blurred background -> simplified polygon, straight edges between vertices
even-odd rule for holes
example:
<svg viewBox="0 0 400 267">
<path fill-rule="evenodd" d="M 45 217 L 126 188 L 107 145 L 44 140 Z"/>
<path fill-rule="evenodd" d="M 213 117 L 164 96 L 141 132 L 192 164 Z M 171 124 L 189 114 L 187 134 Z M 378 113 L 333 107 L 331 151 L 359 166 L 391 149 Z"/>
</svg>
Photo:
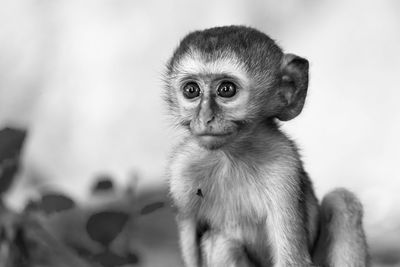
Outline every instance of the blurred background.
<svg viewBox="0 0 400 267">
<path fill-rule="evenodd" d="M 80 203 L 87 203 L 91 186 L 99 175 L 109 175 L 120 190 L 134 183 L 138 192 L 165 187 L 166 181 L 163 174 L 169 150 L 177 138 L 169 125 L 161 97 L 162 87 L 161 77 L 167 60 L 183 36 L 191 31 L 219 25 L 242 24 L 255 27 L 267 33 L 281 45 L 285 51 L 303 56 L 310 61 L 310 85 L 308 98 L 302 114 L 296 120 L 285 123 L 284 127 L 299 145 L 319 198 L 335 187 L 347 187 L 359 196 L 365 208 L 364 222 L 371 250 L 385 261 L 384 253 L 400 254 L 400 140 L 400 2 L 396 0 L 376 1 L 356 0 L 352 1 L 302 0 L 269 1 L 253 0 L 192 1 L 176 0 L 169 1 L 87 0 L 83 1 L 41 0 L 0 1 L 0 127 L 10 126 L 26 128 L 28 133 L 22 156 L 22 163 L 17 180 L 6 197 L 7 205 L 18 211 L 23 208 L 27 200 L 42 190 L 52 188 L 64 192 Z"/>
</svg>

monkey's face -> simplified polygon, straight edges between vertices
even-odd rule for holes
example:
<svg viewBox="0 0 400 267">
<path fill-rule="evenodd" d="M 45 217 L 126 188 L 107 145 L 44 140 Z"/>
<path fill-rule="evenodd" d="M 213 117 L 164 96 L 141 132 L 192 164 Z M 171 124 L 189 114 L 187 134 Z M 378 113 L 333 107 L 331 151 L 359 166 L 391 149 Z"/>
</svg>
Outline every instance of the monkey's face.
<svg viewBox="0 0 400 267">
<path fill-rule="evenodd" d="M 252 135 L 252 130 L 264 120 L 277 118 L 281 120 L 289 120 L 295 117 L 300 113 L 303 106 L 308 84 L 308 63 L 305 59 L 289 54 L 285 55 L 277 45 L 266 35 L 256 30 L 240 26 L 231 26 L 227 27 L 218 27 L 192 33 L 186 36 L 181 42 L 167 66 L 168 70 L 165 78 L 166 84 L 166 100 L 177 125 L 185 126 L 200 145 L 208 149 L 217 149 L 233 142 L 243 136 Z"/>
<path fill-rule="evenodd" d="M 178 120 L 180 125 L 185 126 L 195 138 L 200 145 L 208 149 L 218 149 L 234 140 L 246 126 L 251 86 L 243 65 L 233 57 L 224 57 L 211 61 L 206 61 L 199 55 L 192 53 L 180 61 L 170 87 L 173 98 L 177 105 L 175 111 L 175 116 Z"/>
</svg>

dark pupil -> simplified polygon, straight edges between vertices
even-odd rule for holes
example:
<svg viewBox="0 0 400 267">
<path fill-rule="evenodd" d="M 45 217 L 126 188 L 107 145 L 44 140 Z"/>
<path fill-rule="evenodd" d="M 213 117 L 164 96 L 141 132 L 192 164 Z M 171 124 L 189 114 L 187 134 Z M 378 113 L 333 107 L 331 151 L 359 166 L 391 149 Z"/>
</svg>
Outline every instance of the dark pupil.
<svg viewBox="0 0 400 267">
<path fill-rule="evenodd" d="M 190 99 L 193 98 L 198 97 L 200 95 L 198 86 L 196 85 L 198 84 L 190 83 L 186 85 L 183 92 L 185 97 Z"/>
<path fill-rule="evenodd" d="M 217 92 L 219 96 L 229 98 L 229 97 L 233 97 L 236 93 L 236 88 L 234 84 L 230 82 L 225 82 L 221 84 L 218 89 Z"/>
</svg>

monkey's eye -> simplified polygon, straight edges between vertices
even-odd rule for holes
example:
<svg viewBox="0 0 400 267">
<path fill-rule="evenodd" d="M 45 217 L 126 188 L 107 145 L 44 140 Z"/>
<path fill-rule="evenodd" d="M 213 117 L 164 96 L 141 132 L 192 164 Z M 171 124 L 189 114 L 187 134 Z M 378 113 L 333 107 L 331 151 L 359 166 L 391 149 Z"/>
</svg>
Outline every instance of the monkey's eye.
<svg viewBox="0 0 400 267">
<path fill-rule="evenodd" d="M 183 88 L 183 93 L 184 97 L 188 99 L 192 99 L 198 97 L 200 94 L 200 89 L 197 83 L 193 82 L 188 82 Z"/>
<path fill-rule="evenodd" d="M 217 95 L 221 97 L 228 98 L 233 97 L 236 93 L 236 86 L 235 84 L 231 82 L 225 81 L 226 82 L 222 82 L 217 89 Z"/>
</svg>

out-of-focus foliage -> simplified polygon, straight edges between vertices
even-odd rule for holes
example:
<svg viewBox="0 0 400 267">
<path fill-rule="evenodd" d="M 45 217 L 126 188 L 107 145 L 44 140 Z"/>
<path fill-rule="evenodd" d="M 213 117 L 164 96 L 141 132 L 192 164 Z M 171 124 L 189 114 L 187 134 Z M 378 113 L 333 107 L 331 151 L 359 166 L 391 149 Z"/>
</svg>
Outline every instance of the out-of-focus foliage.
<svg viewBox="0 0 400 267">
<path fill-rule="evenodd" d="M 35 207 L 26 208 L 23 213 L 15 213 L 4 207 L 0 210 L 0 266 L 9 267 L 99 267 L 136 266 L 168 266 L 172 267 L 181 266 L 177 249 L 175 227 L 171 211 L 156 212 L 162 207 L 165 200 L 165 192 L 156 192 L 151 193 L 153 199 L 158 199 L 158 201 L 148 201 L 146 196 L 133 200 L 131 196 L 127 196 L 115 201 L 89 207 L 70 206 L 65 210 L 65 199 L 69 198 L 61 195 L 57 198 L 53 198 L 52 210 L 42 202 L 36 202 Z M 169 251 L 168 258 L 163 265 L 162 260 L 152 256 L 155 247 L 151 245 L 152 240 L 158 240 L 158 244 L 164 252 Z M 152 229 L 154 223 L 142 223 L 142 217 L 152 216 L 153 212 L 156 217 L 156 222 L 160 223 L 156 228 Z M 137 232 L 141 227 L 146 229 L 141 233 Z"/>
<path fill-rule="evenodd" d="M 106 179 L 102 176 L 93 188 L 93 197 L 98 199 L 91 208 L 77 205 L 73 199 L 59 192 L 44 192 L 40 198 L 29 202 L 23 212 L 18 213 L 9 209 L 1 200 L 2 195 L 0 193 L 0 267 L 88 267 L 147 266 L 168 266 L 168 261 L 166 265 L 149 265 L 145 255 L 147 251 L 140 251 L 136 244 L 144 240 L 144 244 L 162 232 L 175 232 L 173 223 L 168 223 L 154 231 L 148 231 L 145 240 L 132 234 L 140 224 L 141 217 L 147 217 L 164 207 L 166 192 L 153 191 L 151 200 L 142 196 L 137 198 L 133 195 L 134 189 L 127 190 L 125 195 L 119 196 L 113 195 L 112 180 L 111 176 Z M 19 164 L 19 157 L 25 135 L 24 131 L 6 128 L 0 131 L 0 165 L 2 169 L 0 177 L 1 192 L 5 193 L 16 176 Z M 172 221 L 171 211 L 164 210 L 163 222 Z M 169 266 L 179 266 L 179 259 L 177 255 L 177 245 L 171 245 L 175 252 L 175 262 Z M 175 243 L 176 235 L 169 235 L 169 241 Z M 165 239 L 158 243 L 168 242 L 162 233 L 159 237 Z M 107 195 L 115 196 L 107 199 Z M 101 199 L 106 199 L 100 205 Z"/>
</svg>

